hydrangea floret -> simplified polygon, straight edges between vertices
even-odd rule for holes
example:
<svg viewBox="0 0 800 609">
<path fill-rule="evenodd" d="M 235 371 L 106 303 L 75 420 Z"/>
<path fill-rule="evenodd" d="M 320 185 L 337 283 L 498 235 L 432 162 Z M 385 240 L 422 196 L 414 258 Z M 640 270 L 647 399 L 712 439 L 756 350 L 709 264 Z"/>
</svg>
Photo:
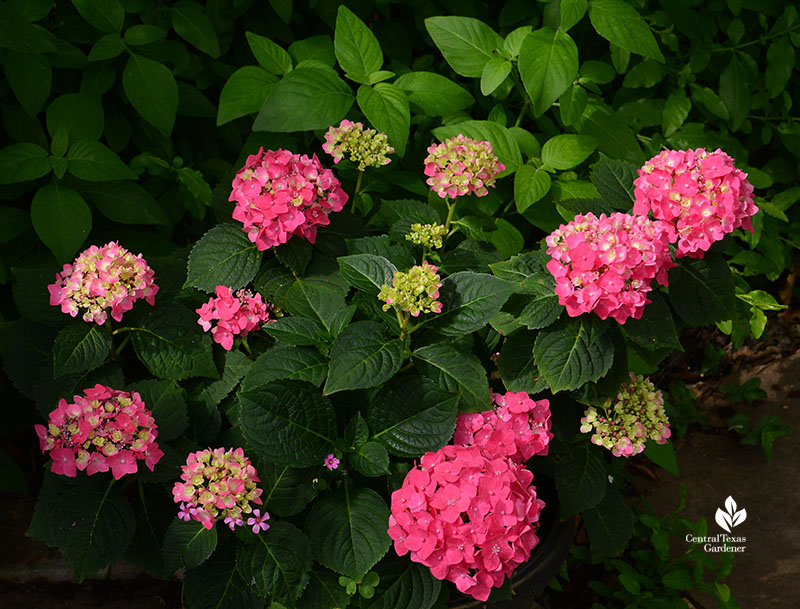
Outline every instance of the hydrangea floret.
<svg viewBox="0 0 800 609">
<path fill-rule="evenodd" d="M 256 534 L 260 530 L 267 530 L 270 526 L 265 522 L 269 517 L 268 513 L 261 514 L 259 510 L 254 510 L 251 504 L 261 505 L 262 490 L 255 485 L 259 480 L 256 470 L 240 448 L 226 450 L 222 448 L 208 449 L 188 454 L 186 465 L 182 466 L 181 481 L 175 482 L 172 490 L 174 501 L 180 504 L 179 517 L 186 521 L 193 520 L 200 522 L 204 528 L 211 529 L 217 520 L 223 520 L 232 530 L 237 526 L 243 526 L 245 515 L 252 514 L 247 523 Z"/>
<path fill-rule="evenodd" d="M 324 466 L 329 470 L 334 470 L 338 468 L 340 463 L 339 459 L 335 457 L 333 453 L 329 453 L 326 457 L 323 462 Z"/>
<path fill-rule="evenodd" d="M 245 290 L 240 290 L 234 295 L 231 289 L 225 286 L 217 286 L 215 291 L 217 296 L 212 298 L 195 311 L 199 316 L 198 322 L 206 332 L 211 331 L 214 341 L 218 343 L 226 350 L 232 350 L 235 335 L 245 337 L 253 330 L 270 321 L 269 306 L 264 303 L 260 294 L 253 294 Z"/>
<path fill-rule="evenodd" d="M 498 160 L 489 141 L 476 141 L 459 134 L 440 143 L 431 145 L 428 149 L 428 155 L 424 161 L 425 165 L 424 174 L 428 176 L 427 183 L 441 198 L 454 198 L 470 194 L 480 197 L 488 194 L 488 187 L 493 187 L 497 175 L 505 170 L 505 165 Z"/>
<path fill-rule="evenodd" d="M 335 164 L 342 160 L 346 155 L 349 160 L 357 165 L 359 171 L 364 171 L 367 166 L 378 167 L 391 163 L 387 155 L 395 153 L 394 148 L 389 145 L 387 135 L 370 128 L 365 128 L 361 122 L 354 122 L 344 119 L 337 127 L 331 126 L 325 135 L 325 141 L 322 146 L 323 150 L 332 156 Z"/>
<path fill-rule="evenodd" d="M 666 286 L 668 282 L 667 271 L 676 265 L 670 257 L 669 246 L 676 238 L 675 229 L 668 223 L 623 213 L 602 214 L 597 218 L 592 212 L 584 215 L 579 214 L 568 224 L 562 225 L 546 238 L 547 252 L 552 258 L 546 266 L 556 280 L 555 292 L 571 317 L 594 311 L 601 319 L 613 318 L 622 325 L 630 317 L 638 319 L 642 316 L 645 305 L 650 302 L 646 295 L 652 290 L 651 283 L 654 277 L 659 284 Z"/>
<path fill-rule="evenodd" d="M 314 244 L 318 227 L 329 225 L 329 213 L 340 211 L 349 199 L 331 170 L 323 168 L 316 155 L 310 158 L 306 155 L 294 154 L 288 150 L 264 151 L 262 147 L 257 154 L 249 156 L 245 165 L 235 176 L 229 201 L 237 202 L 232 217 L 242 223 L 250 241 L 255 243 L 259 251 L 287 242 L 293 235 L 299 235 Z"/>
<path fill-rule="evenodd" d="M 37 423 L 35 429 L 43 452 L 49 452 L 52 460 L 51 472 L 69 477 L 75 477 L 78 471 L 86 471 L 88 475 L 111 470 L 113 477 L 118 480 L 126 474 L 132 474 L 138 472 L 138 461 L 143 461 L 151 471 L 164 454 L 156 442 L 158 430 L 151 412 L 146 407 L 139 393 L 117 390 L 97 383 L 93 388 L 85 389 L 82 396 L 76 394 L 70 404 L 64 399 L 60 400 L 55 410 L 50 413 L 47 427 Z"/>
<path fill-rule="evenodd" d="M 460 591 L 482 601 L 487 600 L 492 587 L 499 587 L 517 566 L 528 560 L 531 551 L 539 541 L 537 534 L 539 514 L 544 505 L 536 496 L 532 473 L 517 462 L 502 456 L 489 457 L 480 446 L 446 446 L 434 452 L 429 452 L 422 456 L 418 465 L 409 471 L 401 488 L 392 494 L 388 534 L 394 542 L 394 550 L 401 556 L 410 553 L 410 559 L 429 567 L 434 578 L 451 580 Z"/>
<path fill-rule="evenodd" d="M 581 433 L 594 433 L 590 441 L 611 451 L 616 457 L 629 457 L 642 452 L 648 439 L 652 439 L 659 444 L 665 444 L 671 433 L 668 420 L 664 410 L 664 399 L 661 391 L 657 390 L 649 379 L 632 373 L 629 381 L 623 382 L 615 398 L 607 400 L 600 408 L 601 412 L 590 406 L 581 420 Z"/>
<path fill-rule="evenodd" d="M 140 254 L 134 255 L 115 241 L 99 247 L 94 245 L 79 254 L 72 264 L 65 264 L 61 273 L 56 274 L 56 283 L 48 285 L 51 305 L 60 306 L 62 311 L 74 317 L 83 310 L 82 320 L 103 325 L 110 314 L 114 320 L 121 321 L 123 314 L 131 309 L 137 300 L 144 299 L 152 306 L 159 288 L 154 282 L 154 272 Z"/>
<path fill-rule="evenodd" d="M 462 413 L 458 415 L 453 441 L 456 445 L 475 445 L 481 447 L 487 455 L 507 457 L 517 462 L 523 462 L 535 455 L 547 456 L 549 449 L 549 443 L 553 436 L 549 402 L 546 398 L 538 401 L 532 400 L 526 392 L 508 392 L 504 394 L 492 393 L 492 400 L 496 408 L 487 411 L 475 413 Z"/>
<path fill-rule="evenodd" d="M 676 257 L 702 258 L 712 244 L 739 227 L 753 232 L 751 217 L 758 211 L 753 198 L 753 187 L 749 182 L 745 173 L 735 167 L 733 158 L 719 149 L 710 153 L 702 148 L 686 150 L 666 150 L 649 160 L 638 172 L 639 177 L 634 181 L 634 213 L 644 215 L 652 212 L 654 218 L 675 224 L 678 235 Z"/>
<path fill-rule="evenodd" d="M 444 225 L 413 223 L 411 226 L 411 231 L 405 235 L 405 239 L 416 245 L 420 245 L 427 249 L 435 250 L 443 247 L 443 238 L 448 231 Z"/>
<path fill-rule="evenodd" d="M 442 285 L 437 267 L 423 260 L 422 265 L 416 265 L 406 272 L 398 271 L 394 273 L 391 286 L 384 284 L 381 288 L 378 298 L 387 302 L 383 306 L 383 310 L 387 311 L 393 306 L 409 313 L 414 317 L 418 317 L 420 313 L 440 313 L 442 309 L 442 303 L 436 300 L 439 296 L 439 289 Z"/>
</svg>

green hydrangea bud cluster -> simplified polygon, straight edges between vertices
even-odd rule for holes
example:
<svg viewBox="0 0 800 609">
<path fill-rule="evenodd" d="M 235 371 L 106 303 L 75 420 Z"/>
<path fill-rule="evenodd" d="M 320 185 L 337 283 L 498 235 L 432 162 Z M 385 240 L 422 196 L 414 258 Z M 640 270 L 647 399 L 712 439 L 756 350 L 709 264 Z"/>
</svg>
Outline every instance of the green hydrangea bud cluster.
<svg viewBox="0 0 800 609">
<path fill-rule="evenodd" d="M 405 235 L 405 239 L 417 245 L 421 245 L 426 248 L 431 249 L 439 249 L 443 247 L 443 238 L 447 231 L 444 225 L 438 225 L 415 223 L 411 225 L 411 232 Z"/>
<path fill-rule="evenodd" d="M 664 410 L 664 400 L 661 392 L 647 378 L 632 373 L 629 381 L 622 383 L 616 398 L 607 400 L 601 407 L 602 413 L 590 406 L 581 420 L 581 433 L 595 432 L 590 441 L 611 451 L 616 456 L 630 457 L 643 451 L 647 440 L 652 439 L 659 444 L 665 444 L 671 433 L 667 417 Z"/>
<path fill-rule="evenodd" d="M 383 306 L 383 310 L 386 311 L 393 306 L 397 306 L 401 310 L 409 312 L 412 316 L 417 317 L 420 313 L 441 312 L 442 303 L 436 300 L 439 296 L 439 290 L 441 283 L 436 266 L 423 261 L 422 265 L 413 266 L 408 272 L 395 272 L 393 277 L 392 286 L 384 284 L 381 288 L 378 298 L 387 302 Z"/>
<path fill-rule="evenodd" d="M 323 150 L 332 156 L 336 165 L 346 155 L 351 162 L 357 164 L 359 171 L 364 171 L 367 166 L 378 167 L 391 162 L 387 155 L 394 153 L 394 148 L 389 145 L 387 135 L 374 129 L 365 129 L 362 123 L 358 122 L 354 123 L 345 119 L 337 127 L 331 126 L 325 136 Z"/>
</svg>

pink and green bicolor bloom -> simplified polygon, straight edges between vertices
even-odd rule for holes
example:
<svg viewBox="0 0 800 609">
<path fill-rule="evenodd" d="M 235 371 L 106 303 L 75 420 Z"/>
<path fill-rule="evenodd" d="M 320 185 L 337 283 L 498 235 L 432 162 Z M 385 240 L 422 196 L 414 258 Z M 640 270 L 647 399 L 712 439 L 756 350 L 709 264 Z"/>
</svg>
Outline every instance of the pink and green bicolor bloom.
<svg viewBox="0 0 800 609">
<path fill-rule="evenodd" d="M 216 286 L 216 297 L 211 297 L 209 301 L 195 311 L 199 316 L 198 322 L 206 332 L 211 331 L 214 341 L 218 343 L 226 350 L 231 350 L 236 336 L 244 337 L 264 323 L 270 322 L 269 305 L 263 302 L 261 295 L 257 293 L 254 295 L 247 291 L 241 289 L 234 295 L 230 288 L 223 286 Z"/>
<path fill-rule="evenodd" d="M 56 282 L 48 286 L 51 305 L 60 306 L 62 311 L 74 317 L 81 313 L 83 321 L 104 324 L 110 314 L 115 321 L 121 321 L 123 314 L 131 309 L 137 300 L 144 299 L 152 306 L 159 288 L 154 282 L 154 272 L 140 254 L 134 255 L 115 241 L 100 247 L 93 245 L 83 252 L 70 264 L 65 264 L 61 273 L 56 274 Z"/>
<path fill-rule="evenodd" d="M 387 155 L 395 153 L 394 148 L 389 145 L 387 135 L 374 129 L 365 129 L 363 124 L 345 119 L 336 127 L 331 126 L 325 134 L 325 141 L 322 146 L 323 150 L 332 156 L 335 164 L 339 163 L 345 157 L 355 164 L 359 171 L 364 171 L 368 166 L 377 167 L 391 163 Z"/>
<path fill-rule="evenodd" d="M 440 288 L 442 284 L 437 267 L 423 260 L 422 265 L 416 265 L 406 272 L 398 271 L 394 273 L 391 286 L 383 284 L 377 298 L 386 302 L 382 307 L 385 311 L 394 306 L 403 311 L 410 313 L 414 317 L 418 317 L 422 313 L 440 313 L 442 309 L 442 303 L 438 301 Z"/>
<path fill-rule="evenodd" d="M 49 414 L 48 426 L 34 425 L 43 452 L 49 452 L 52 460 L 51 472 L 75 478 L 77 471 L 86 471 L 88 475 L 111 470 L 113 477 L 117 480 L 127 474 L 135 474 L 138 470 L 138 461 L 143 461 L 151 471 L 164 454 L 156 442 L 158 431 L 154 418 L 137 392 L 126 392 L 98 384 L 91 388 L 86 389 L 83 396 L 74 396 L 74 402 L 69 403 L 64 399 L 60 400 L 56 409 Z"/>
<path fill-rule="evenodd" d="M 427 183 L 439 197 L 452 199 L 470 194 L 480 197 L 488 194 L 488 187 L 493 187 L 497 175 L 505 170 L 505 165 L 498 160 L 489 141 L 477 141 L 460 134 L 437 144 L 431 145 L 428 149 L 428 155 L 424 161 L 425 165 L 424 172 L 428 177 Z"/>
</svg>

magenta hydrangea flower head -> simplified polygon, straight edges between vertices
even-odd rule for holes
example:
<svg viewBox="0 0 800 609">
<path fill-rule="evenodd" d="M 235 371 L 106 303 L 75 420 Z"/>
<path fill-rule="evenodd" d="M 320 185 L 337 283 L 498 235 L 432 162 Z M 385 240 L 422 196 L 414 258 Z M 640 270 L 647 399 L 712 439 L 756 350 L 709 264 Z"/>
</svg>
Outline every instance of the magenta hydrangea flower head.
<svg viewBox="0 0 800 609">
<path fill-rule="evenodd" d="M 593 443 L 612 451 L 615 457 L 629 457 L 642 452 L 649 438 L 660 444 L 666 443 L 671 434 L 669 422 L 664 410 L 664 401 L 662 393 L 645 377 L 631 373 L 630 380 L 622 383 L 615 399 L 608 399 L 600 408 L 601 412 L 590 406 L 581 420 L 581 433 L 594 433 L 591 439 Z"/>
<path fill-rule="evenodd" d="M 435 578 L 453 581 L 460 591 L 482 601 L 487 599 L 492 587 L 499 587 L 515 568 L 527 560 L 538 541 L 537 534 L 539 514 L 545 503 L 536 497 L 532 473 L 520 464 L 502 456 L 488 456 L 480 446 L 448 446 L 422 456 L 418 465 L 409 471 L 401 488 L 392 494 L 388 533 L 399 556 L 410 553 L 410 559 L 430 568 Z"/>
<path fill-rule="evenodd" d="M 675 229 L 666 222 L 650 220 L 643 216 L 615 213 L 610 216 L 587 213 L 576 217 L 566 225 L 562 225 L 546 238 L 547 252 L 552 258 L 546 266 L 556 280 L 555 292 L 571 317 L 594 311 L 602 320 L 611 317 L 622 325 L 630 317 L 638 320 L 643 313 L 645 305 L 650 302 L 646 295 L 652 290 L 651 283 L 654 278 L 662 285 L 668 285 L 667 271 L 675 265 L 670 256 L 669 244 L 676 239 Z"/>
<path fill-rule="evenodd" d="M 497 175 L 506 169 L 504 164 L 499 162 L 489 141 L 475 141 L 460 134 L 439 144 L 433 144 L 428 149 L 428 155 L 424 161 L 425 165 L 424 174 L 428 176 L 427 183 L 441 198 L 454 198 L 470 194 L 480 197 L 488 194 L 488 187 L 493 187 Z"/>
<path fill-rule="evenodd" d="M 132 474 L 138 471 L 137 461 L 143 461 L 151 471 L 164 454 L 156 442 L 158 432 L 155 420 L 137 392 L 129 393 L 98 384 L 85 390 L 83 396 L 74 396 L 74 402 L 69 403 L 64 399 L 60 400 L 55 410 L 50 413 L 47 427 L 39 424 L 34 426 L 43 452 L 49 452 L 53 461 L 51 472 L 75 478 L 77 471 L 86 471 L 88 476 L 111 469 L 113 477 L 118 480 L 125 474 Z"/>
<path fill-rule="evenodd" d="M 216 297 L 211 297 L 209 301 L 195 311 L 199 316 L 198 322 L 206 332 L 211 331 L 214 341 L 218 343 L 226 350 L 231 350 L 235 336 L 246 336 L 253 330 L 270 321 L 269 306 L 263 302 L 261 295 L 257 293 L 253 295 L 248 291 L 240 290 L 234 295 L 228 286 L 216 286 Z"/>
<path fill-rule="evenodd" d="M 462 413 L 458 415 L 453 443 L 459 445 L 475 445 L 481 447 L 487 455 L 506 457 L 516 462 L 523 462 L 535 455 L 547 456 L 549 449 L 549 443 L 552 438 L 549 403 L 547 399 L 535 401 L 525 392 L 508 392 L 504 394 L 492 393 L 492 400 L 496 408 L 478 413 Z"/>
<path fill-rule="evenodd" d="M 639 177 L 634 181 L 635 202 L 633 212 L 642 216 L 652 212 L 654 218 L 675 224 L 678 234 L 676 257 L 688 256 L 700 259 L 713 243 L 739 227 L 753 232 L 751 217 L 758 211 L 753 198 L 753 186 L 748 182 L 746 174 L 734 166 L 734 160 L 720 149 L 710 153 L 701 148 L 691 150 L 666 150 L 649 160 L 638 172 Z"/>
<path fill-rule="evenodd" d="M 245 165 L 235 176 L 229 201 L 237 202 L 232 217 L 244 224 L 243 230 L 260 251 L 287 242 L 292 235 L 300 235 L 314 244 L 318 227 L 330 224 L 328 214 L 341 210 L 349 198 L 330 169 L 324 169 L 316 156 L 298 155 L 286 150 L 265 151 L 261 148 L 257 154 L 249 156 Z"/>
<path fill-rule="evenodd" d="M 123 314 L 132 308 L 135 301 L 143 298 L 152 306 L 159 288 L 154 282 L 154 273 L 140 254 L 135 256 L 115 241 L 100 247 L 93 245 L 78 255 L 72 264 L 65 264 L 61 273 L 56 274 L 56 283 L 48 285 L 51 305 L 61 306 L 61 311 L 75 317 L 83 310 L 82 319 L 87 322 L 94 322 L 101 325 L 107 320 L 109 312 L 114 320 L 121 321 Z"/>
<path fill-rule="evenodd" d="M 395 153 L 394 148 L 389 145 L 387 135 L 374 129 L 365 129 L 362 123 L 358 122 L 353 123 L 345 118 L 337 127 L 331 126 L 325 135 L 325 141 L 322 146 L 323 150 L 332 156 L 336 165 L 346 155 L 349 160 L 358 166 L 359 171 L 364 171 L 367 166 L 378 167 L 391 163 L 387 155 Z"/>
<path fill-rule="evenodd" d="M 439 289 L 442 285 L 440 277 L 437 273 L 438 268 L 424 260 L 422 265 L 416 265 L 406 272 L 395 271 L 391 286 L 383 284 L 377 299 L 387 301 L 382 310 L 386 311 L 393 306 L 397 306 L 401 310 L 411 313 L 413 317 L 418 317 L 420 313 L 440 313 L 442 309 L 442 303 L 435 299 L 439 298 Z"/>
<path fill-rule="evenodd" d="M 207 529 L 211 529 L 217 520 L 223 520 L 231 529 L 244 524 L 244 515 L 252 514 L 247 523 L 256 534 L 259 530 L 266 530 L 270 527 L 265 521 L 270 518 L 268 513 L 261 514 L 259 510 L 254 510 L 251 504 L 261 505 L 262 490 L 255 485 L 259 480 L 256 470 L 241 449 L 210 448 L 188 454 L 186 465 L 182 466 L 181 481 L 176 481 L 172 489 L 174 501 L 180 504 L 179 518 L 187 521 L 191 519 L 199 522 Z"/>
</svg>

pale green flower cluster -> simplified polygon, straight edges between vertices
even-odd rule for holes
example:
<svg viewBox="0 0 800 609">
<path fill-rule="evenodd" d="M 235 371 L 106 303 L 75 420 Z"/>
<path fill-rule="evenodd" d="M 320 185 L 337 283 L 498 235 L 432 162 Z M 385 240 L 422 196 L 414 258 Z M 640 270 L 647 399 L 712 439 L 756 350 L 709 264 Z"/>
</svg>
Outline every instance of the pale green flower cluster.
<svg viewBox="0 0 800 609">
<path fill-rule="evenodd" d="M 336 165 L 346 155 L 349 160 L 358 166 L 359 171 L 364 171 L 367 166 L 378 167 L 385 165 L 391 162 L 387 155 L 395 153 L 395 149 L 388 144 L 387 134 L 369 128 L 365 129 L 362 123 L 358 122 L 354 123 L 345 119 L 336 127 L 331 126 L 325 136 L 323 150 L 332 156 Z"/>
<path fill-rule="evenodd" d="M 411 232 L 405 235 L 405 239 L 417 245 L 421 245 L 426 248 L 431 249 L 439 249 L 443 247 L 443 238 L 447 231 L 444 225 L 438 225 L 415 223 L 411 225 Z"/>
<path fill-rule="evenodd" d="M 392 286 L 384 284 L 381 288 L 378 298 L 387 302 L 382 309 L 386 311 L 393 306 L 397 306 L 401 310 L 409 312 L 412 316 L 417 317 L 420 313 L 441 312 L 442 303 L 436 300 L 439 296 L 439 289 L 441 282 L 435 266 L 423 261 L 422 265 L 413 266 L 408 272 L 395 272 L 393 277 Z"/>
</svg>

